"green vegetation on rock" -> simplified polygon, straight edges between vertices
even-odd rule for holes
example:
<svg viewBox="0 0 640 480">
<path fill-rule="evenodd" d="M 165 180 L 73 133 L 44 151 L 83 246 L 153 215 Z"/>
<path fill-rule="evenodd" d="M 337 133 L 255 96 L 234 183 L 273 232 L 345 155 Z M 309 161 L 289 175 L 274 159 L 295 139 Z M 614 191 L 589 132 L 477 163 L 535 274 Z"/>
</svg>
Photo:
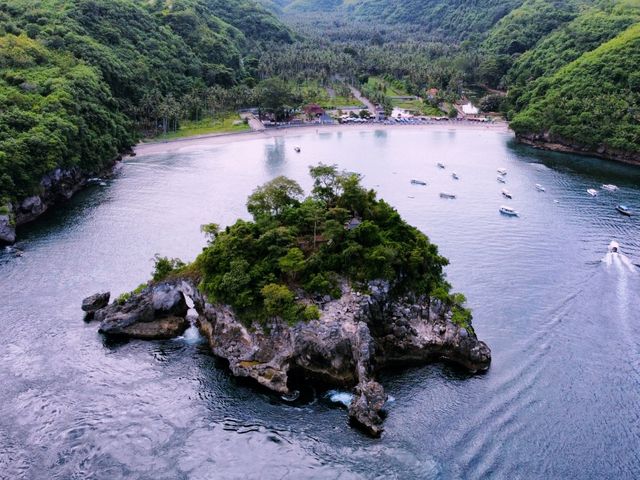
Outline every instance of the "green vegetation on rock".
<svg viewBox="0 0 640 480">
<path fill-rule="evenodd" d="M 200 274 L 202 289 L 213 303 L 230 304 L 243 318 L 263 320 L 277 315 L 290 322 L 317 317 L 317 310 L 309 306 L 308 298 L 327 295 L 340 296 L 340 281 L 347 281 L 355 287 L 366 291 L 371 280 L 383 280 L 389 283 L 394 295 L 430 295 L 435 292 L 460 311 L 458 321 L 470 321 L 470 314 L 462 305 L 465 298 L 449 294 L 450 287 L 444 278 L 443 269 L 447 261 L 423 233 L 406 223 L 390 205 L 376 197 L 375 192 L 361 187 L 358 174 L 339 172 L 335 166 L 319 165 L 309 169 L 315 183 L 311 195 L 304 198 L 302 188 L 293 180 L 279 177 L 260 187 L 250 196 L 247 204 L 254 221 L 241 220 L 212 236 L 209 245 L 193 264 Z"/>
</svg>

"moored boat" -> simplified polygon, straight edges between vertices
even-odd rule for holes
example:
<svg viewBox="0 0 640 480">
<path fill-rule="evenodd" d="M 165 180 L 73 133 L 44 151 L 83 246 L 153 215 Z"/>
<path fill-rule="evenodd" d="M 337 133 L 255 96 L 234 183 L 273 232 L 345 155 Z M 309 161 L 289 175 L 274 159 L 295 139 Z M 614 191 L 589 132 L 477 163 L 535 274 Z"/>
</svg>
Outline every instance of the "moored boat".
<svg viewBox="0 0 640 480">
<path fill-rule="evenodd" d="M 618 190 L 619 189 L 616 185 L 612 184 L 603 184 L 601 187 L 602 189 L 613 192 Z"/>
<path fill-rule="evenodd" d="M 452 178 L 456 180 L 460 179 L 459 178 L 459 177 L 456 172 L 452 172 Z"/>
<path fill-rule="evenodd" d="M 506 183 L 506 178 L 505 180 L 502 176 L 498 176 L 497 179 L 498 182 L 502 183 Z"/>
<path fill-rule="evenodd" d="M 500 213 L 510 216 L 518 216 L 519 214 L 516 210 L 510 207 L 502 205 L 499 209 Z"/>
<path fill-rule="evenodd" d="M 625 205 L 617 205 L 616 208 L 617 211 L 626 216 L 631 216 L 632 214 L 632 210 L 631 212 L 630 208 Z"/>
<path fill-rule="evenodd" d="M 439 168 L 444 169 L 445 167 L 445 165 L 443 163 L 439 162 L 438 161 L 437 165 Z"/>
<path fill-rule="evenodd" d="M 588 194 L 594 197 L 597 196 L 598 192 L 596 191 L 598 190 L 592 189 L 591 188 L 586 190 Z"/>
<path fill-rule="evenodd" d="M 502 189 L 502 195 L 506 198 L 511 199 L 513 198 L 510 192 L 506 189 Z"/>
<path fill-rule="evenodd" d="M 427 185 L 427 183 L 421 180 L 413 179 L 411 180 L 411 184 L 425 186 Z"/>
<path fill-rule="evenodd" d="M 498 171 L 497 172 L 501 175 L 503 176 L 507 175 L 507 170 L 504 168 L 500 168 L 496 170 Z"/>
<path fill-rule="evenodd" d="M 540 192 L 544 192 L 546 191 L 544 187 L 543 186 L 539 184 L 535 184 L 535 186 L 536 190 Z"/>
<path fill-rule="evenodd" d="M 452 193 L 445 192 L 441 192 L 440 195 L 441 198 L 450 199 L 455 199 L 456 197 L 456 195 Z"/>
</svg>

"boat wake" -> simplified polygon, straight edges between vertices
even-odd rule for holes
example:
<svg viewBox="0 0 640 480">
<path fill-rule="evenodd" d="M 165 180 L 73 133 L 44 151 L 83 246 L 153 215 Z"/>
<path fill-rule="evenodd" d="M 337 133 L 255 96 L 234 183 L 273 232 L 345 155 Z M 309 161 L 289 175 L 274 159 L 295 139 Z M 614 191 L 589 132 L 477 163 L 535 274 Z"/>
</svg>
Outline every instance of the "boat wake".
<svg viewBox="0 0 640 480">
<path fill-rule="evenodd" d="M 629 272 L 634 274 L 638 274 L 638 267 L 625 255 L 621 253 L 617 252 L 608 252 L 601 260 L 606 266 L 608 268 L 614 269 L 621 272 Z"/>
</svg>

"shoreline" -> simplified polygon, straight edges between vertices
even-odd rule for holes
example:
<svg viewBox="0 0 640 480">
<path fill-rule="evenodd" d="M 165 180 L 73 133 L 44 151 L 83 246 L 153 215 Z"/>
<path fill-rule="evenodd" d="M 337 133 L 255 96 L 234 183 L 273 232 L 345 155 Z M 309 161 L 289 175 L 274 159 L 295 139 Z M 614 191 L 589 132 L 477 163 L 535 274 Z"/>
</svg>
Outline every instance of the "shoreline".
<svg viewBox="0 0 640 480">
<path fill-rule="evenodd" d="M 409 130 L 416 131 L 423 130 L 454 131 L 458 130 L 471 131 L 488 131 L 509 134 L 513 134 L 509 127 L 507 122 L 497 122 L 488 124 L 464 121 L 451 121 L 423 124 L 379 124 L 375 123 L 355 124 L 310 125 L 269 128 L 265 130 L 255 131 L 220 133 L 194 136 L 163 141 L 142 142 L 133 147 L 134 155 L 153 154 L 176 151 L 186 147 L 201 147 L 207 145 L 221 145 L 239 141 L 248 141 L 263 138 L 275 138 L 288 137 L 315 133 L 319 134 L 339 131 L 366 132 L 380 130 Z"/>
</svg>

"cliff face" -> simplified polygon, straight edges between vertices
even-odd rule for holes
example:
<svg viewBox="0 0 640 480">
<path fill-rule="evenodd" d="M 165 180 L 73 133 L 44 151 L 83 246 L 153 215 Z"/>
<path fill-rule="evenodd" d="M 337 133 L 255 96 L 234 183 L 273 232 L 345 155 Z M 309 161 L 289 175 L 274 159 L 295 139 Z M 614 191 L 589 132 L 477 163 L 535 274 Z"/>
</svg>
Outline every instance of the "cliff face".
<svg viewBox="0 0 640 480">
<path fill-rule="evenodd" d="M 0 213 L 0 244 L 13 244 L 16 239 L 16 227 L 28 223 L 36 219 L 46 212 L 50 207 L 70 199 L 76 193 L 87 185 L 87 181 L 90 175 L 76 167 L 67 169 L 58 168 L 43 177 L 40 183 L 39 194 L 22 199 L 14 204 L 5 205 Z M 118 157 L 109 165 L 104 173 L 110 172 L 113 166 L 122 157 Z"/>
<path fill-rule="evenodd" d="M 520 143 L 541 149 L 558 152 L 592 156 L 609 160 L 617 161 L 634 165 L 640 165 L 640 152 L 627 152 L 613 149 L 602 146 L 595 149 L 583 146 L 569 140 L 546 133 L 541 133 L 543 134 L 523 133 L 516 134 L 516 138 Z"/>
<path fill-rule="evenodd" d="M 411 365 L 440 360 L 452 361 L 474 372 L 488 370 L 492 354 L 487 345 L 477 339 L 475 333 L 452 323 L 450 312 L 438 301 L 400 299 L 392 301 L 385 283 L 373 282 L 370 286 L 370 294 L 364 295 L 354 291 L 346 283 L 342 288 L 342 296 L 338 299 L 318 303 L 321 313 L 319 320 L 299 322 L 292 326 L 276 319 L 264 328 L 255 324 L 247 328 L 228 306 L 208 304 L 192 283 L 186 279 L 153 285 L 121 305 L 115 303 L 105 307 L 91 298 L 85 302 L 85 312 L 101 322 L 100 331 L 105 334 L 143 338 L 166 338 L 168 330 L 162 326 L 168 322 L 178 326 L 173 333 L 180 334 L 187 327 L 180 320 L 186 317 L 185 301 L 192 304 L 198 312 L 197 323 L 214 354 L 227 360 L 233 375 L 251 378 L 270 390 L 283 395 L 293 394 L 300 381 L 353 389 L 354 396 L 349 409 L 349 418 L 368 433 L 377 437 L 382 431 L 382 413 L 386 399 L 384 389 L 374 378 L 378 370 L 389 365 Z M 151 333 L 157 328 L 156 336 Z"/>
</svg>

